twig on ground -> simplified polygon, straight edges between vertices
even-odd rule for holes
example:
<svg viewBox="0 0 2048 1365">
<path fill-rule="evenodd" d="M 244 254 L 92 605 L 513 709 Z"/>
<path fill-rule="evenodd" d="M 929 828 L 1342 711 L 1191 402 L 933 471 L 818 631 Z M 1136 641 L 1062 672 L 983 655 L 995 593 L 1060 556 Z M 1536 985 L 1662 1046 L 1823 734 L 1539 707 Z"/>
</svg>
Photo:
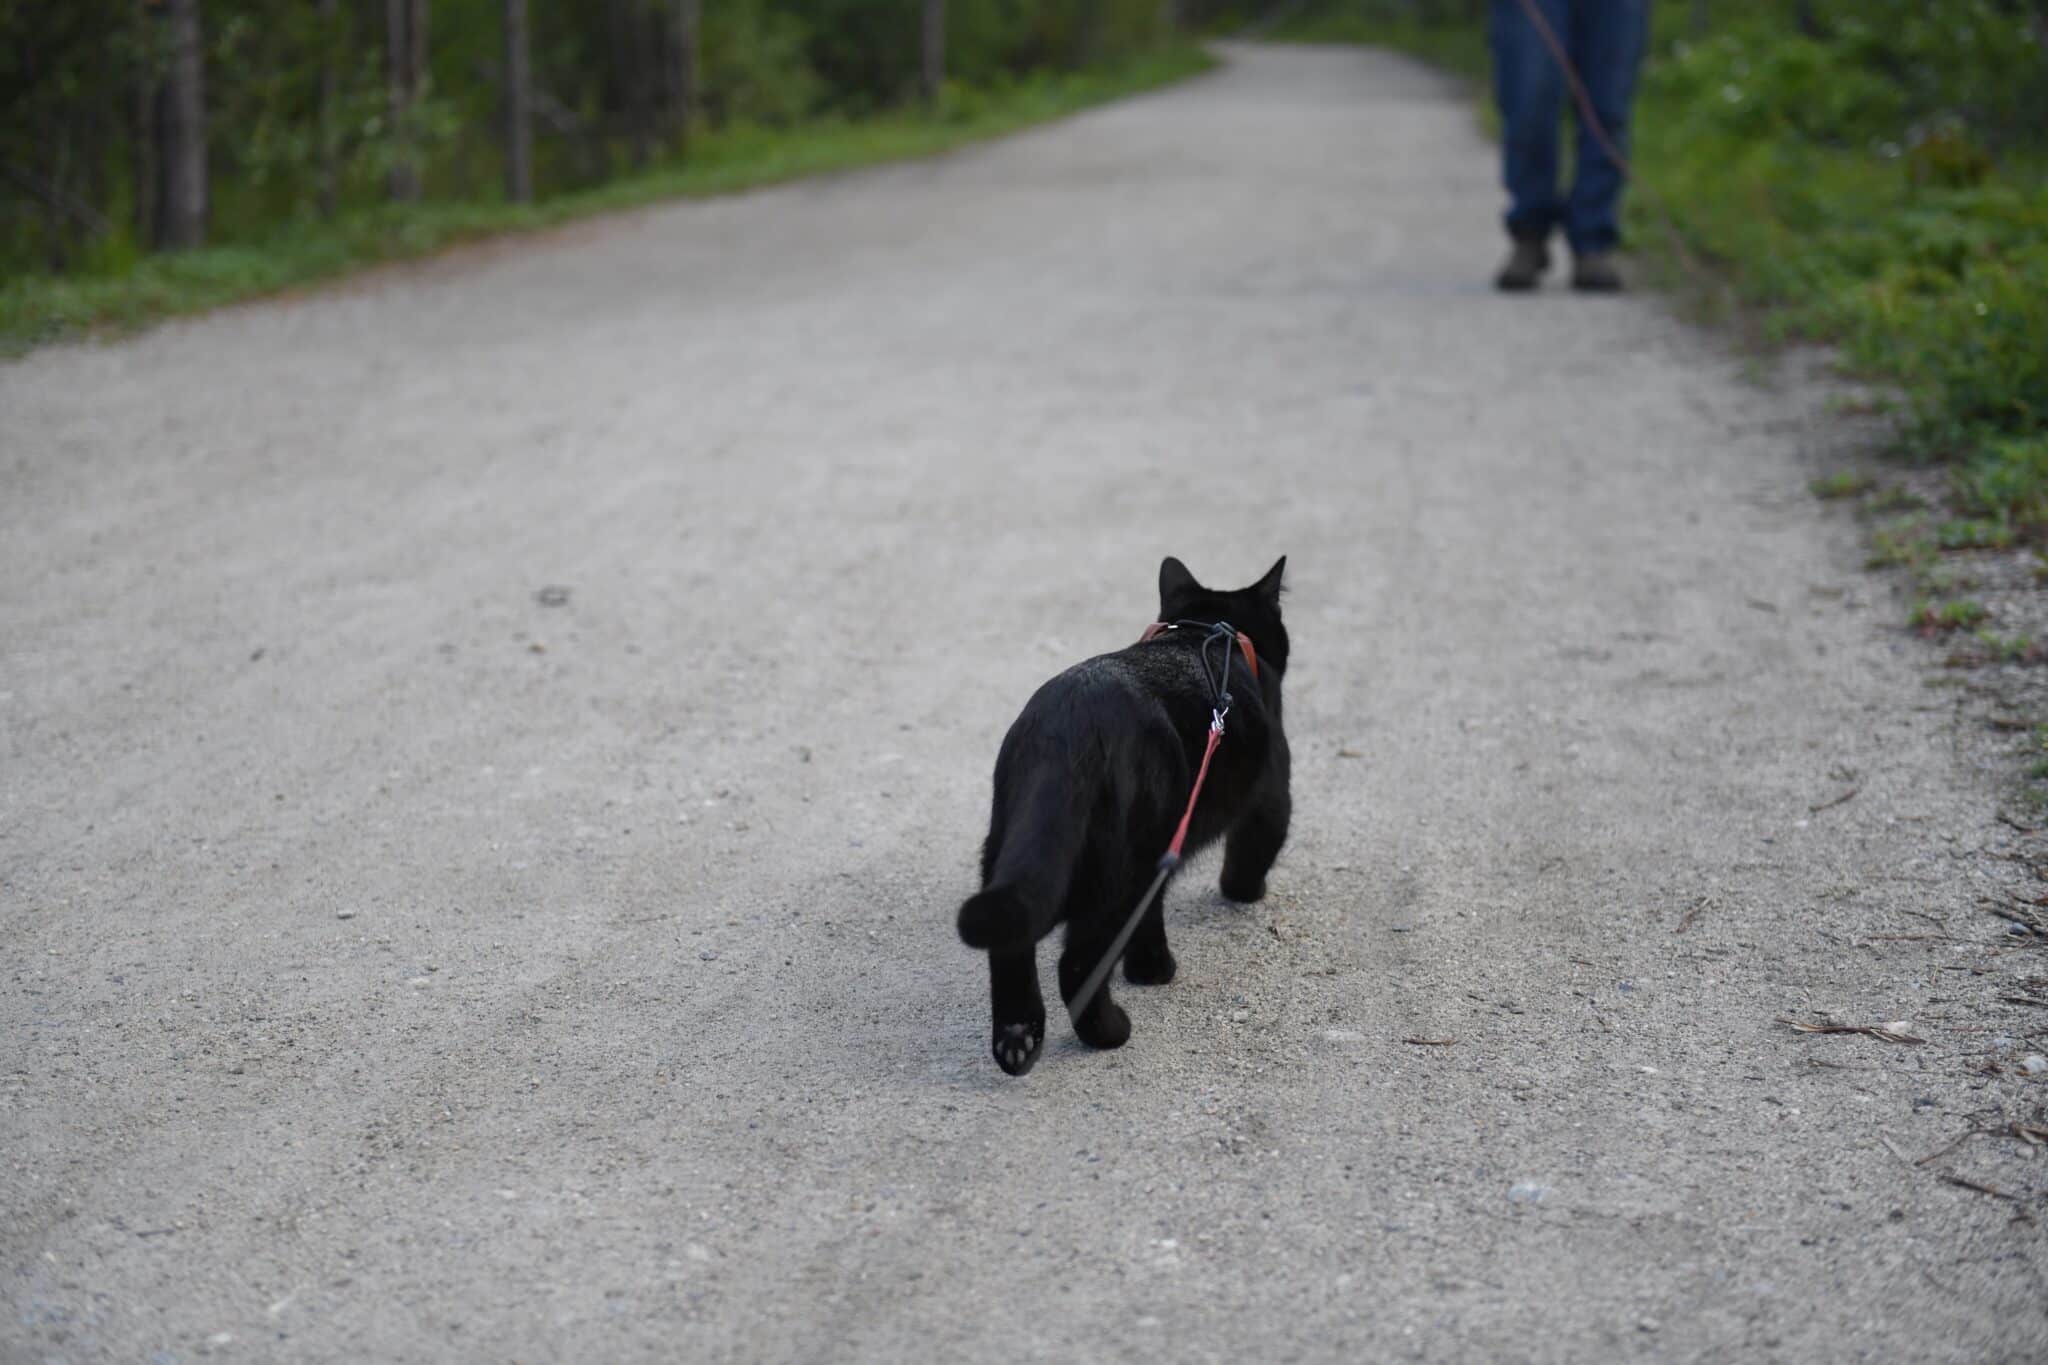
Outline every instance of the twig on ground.
<svg viewBox="0 0 2048 1365">
<path fill-rule="evenodd" d="M 1941 1178 L 1947 1183 L 1963 1188 L 1986 1194 L 2007 1201 L 2018 1202 L 2020 1197 L 1988 1184 L 1953 1174 L 1944 1174 Z"/>
<path fill-rule="evenodd" d="M 2048 924 L 2038 910 L 2017 901 L 2000 901 L 1990 897 L 1979 897 L 1979 903 L 1987 911 L 1996 916 L 2021 925 L 2037 935 L 2048 933 Z"/>
<path fill-rule="evenodd" d="M 1677 934 L 1683 934 L 1687 932 L 1701 913 L 1713 904 L 1715 898 L 1709 895 L 1702 895 L 1695 900 L 1682 915 L 1673 932 Z"/>
<path fill-rule="evenodd" d="M 1950 1285 L 1938 1278 L 1924 1264 L 1917 1267 L 1926 1279 L 1937 1287 L 1953 1295 L 1960 1296 L 1961 1292 L 1957 1287 Z"/>
<path fill-rule="evenodd" d="M 1905 1032 L 1891 1023 L 1880 1025 L 1851 1025 L 1828 1022 L 1814 1023 L 1782 1017 L 1778 1021 L 1797 1032 L 1807 1034 L 1859 1034 L 1898 1044 L 1925 1044 L 1927 1040 Z"/>
<path fill-rule="evenodd" d="M 1442 1037 L 1438 1038 L 1414 1036 L 1409 1036 L 1402 1039 L 1405 1044 L 1421 1046 L 1451 1046 L 1457 1041 L 1454 1037 Z"/>
<path fill-rule="evenodd" d="M 1941 1147 L 1917 1159 L 1914 1164 L 1919 1167 L 1924 1167 L 1954 1151 L 1970 1138 L 1989 1134 L 1990 1130 L 1974 1127 L 1968 1129 Z"/>
<path fill-rule="evenodd" d="M 1860 787 L 1852 787 L 1840 796 L 1827 801 L 1809 806 L 1809 813 L 1818 813 L 1843 804 L 1852 799 L 1860 793 Z"/>
</svg>

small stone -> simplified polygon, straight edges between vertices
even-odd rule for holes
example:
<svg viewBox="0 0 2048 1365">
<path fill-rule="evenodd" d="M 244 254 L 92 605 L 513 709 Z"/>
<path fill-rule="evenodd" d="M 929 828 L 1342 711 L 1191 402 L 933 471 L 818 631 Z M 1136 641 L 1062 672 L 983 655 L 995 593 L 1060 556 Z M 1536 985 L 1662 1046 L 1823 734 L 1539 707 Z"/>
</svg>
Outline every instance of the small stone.
<svg viewBox="0 0 2048 1365">
<path fill-rule="evenodd" d="M 336 912 L 336 919 L 344 921 L 351 920 L 356 917 L 358 912 L 354 910 L 343 910 Z"/>
<path fill-rule="evenodd" d="M 707 961 L 715 961 L 718 957 L 718 953 L 714 950 L 707 949 L 700 951 L 700 960 Z"/>
<path fill-rule="evenodd" d="M 2048 1057 L 2038 1053 L 2026 1055 L 2019 1064 L 2019 1068 L 2022 1073 L 2031 1076 L 2040 1075 L 2048 1072 Z"/>
<path fill-rule="evenodd" d="M 1533 1181 L 1520 1181 L 1512 1185 L 1507 1193 L 1509 1201 L 1515 1203 L 1543 1204 L 1553 1192 L 1552 1187 Z"/>
</svg>

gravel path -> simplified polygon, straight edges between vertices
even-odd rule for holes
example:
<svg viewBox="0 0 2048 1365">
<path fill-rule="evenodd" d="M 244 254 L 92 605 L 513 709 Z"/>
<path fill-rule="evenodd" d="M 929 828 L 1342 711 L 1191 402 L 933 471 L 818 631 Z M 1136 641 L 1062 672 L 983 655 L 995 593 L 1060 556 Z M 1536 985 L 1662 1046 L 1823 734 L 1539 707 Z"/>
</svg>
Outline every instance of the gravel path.
<svg viewBox="0 0 2048 1365">
<path fill-rule="evenodd" d="M 1976 1004 L 2048 970 L 1975 903 L 2000 872 L 1992 786 L 1957 755 L 1953 704 L 1858 561 L 1858 531 L 1804 493 L 1829 432 L 1822 394 L 1764 389 L 1652 299 L 1497 298 L 1494 171 L 1462 95 L 1411 64 L 1359 51 L 1234 48 L 1218 74 L 959 156 L 633 215 L 0 368 L 0 1358 L 11 1360 L 2040 1360 L 2045 1350 L 2042 1164 L 2006 1135 L 1912 1164 L 1972 1127 L 2042 1100 Z M 1181 980 L 1121 994 L 1137 1030 L 1121 1053 L 1087 1053 L 1059 1022 L 1035 1073 L 1013 1082 L 987 1058 L 984 964 L 955 941 L 1000 733 L 1043 676 L 1136 636 L 1162 553 L 1243 582 L 1289 554 L 1296 829 L 1263 905 L 1228 907 L 1206 860 L 1178 885 L 1170 915 Z M 1773 1021 L 1910 1021 L 1925 1046 L 1795 1034 Z"/>
</svg>

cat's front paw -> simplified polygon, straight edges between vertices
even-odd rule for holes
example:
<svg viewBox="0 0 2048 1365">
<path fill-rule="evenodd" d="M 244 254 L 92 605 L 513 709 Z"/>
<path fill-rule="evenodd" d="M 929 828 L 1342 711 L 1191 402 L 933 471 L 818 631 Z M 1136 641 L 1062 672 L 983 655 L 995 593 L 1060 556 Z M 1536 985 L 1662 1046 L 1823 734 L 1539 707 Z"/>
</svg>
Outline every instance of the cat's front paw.
<svg viewBox="0 0 2048 1365">
<path fill-rule="evenodd" d="M 1136 985 L 1165 985 L 1173 980 L 1177 971 L 1177 961 L 1170 950 L 1162 948 L 1149 953 L 1134 949 L 1125 958 L 1123 968 L 1126 979 Z"/>
<path fill-rule="evenodd" d="M 1022 1076 L 1032 1069 L 1041 1051 L 1044 1031 L 1043 1024 L 1017 1023 L 997 1027 L 993 1034 L 992 1053 L 1002 1071 L 1012 1076 Z"/>
<path fill-rule="evenodd" d="M 1241 904 L 1249 904 L 1259 901 L 1265 896 L 1267 888 L 1264 876 L 1251 877 L 1238 873 L 1226 866 L 1219 880 L 1219 890 L 1226 899 Z"/>
</svg>

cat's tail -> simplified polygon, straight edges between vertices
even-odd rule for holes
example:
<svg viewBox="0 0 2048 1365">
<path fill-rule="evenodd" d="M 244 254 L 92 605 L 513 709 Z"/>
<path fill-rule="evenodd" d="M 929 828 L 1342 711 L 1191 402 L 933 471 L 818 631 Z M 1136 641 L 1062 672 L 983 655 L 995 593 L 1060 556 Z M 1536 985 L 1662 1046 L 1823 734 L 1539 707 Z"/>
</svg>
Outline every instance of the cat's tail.
<svg viewBox="0 0 2048 1365">
<path fill-rule="evenodd" d="M 1087 803 L 1065 782 L 1045 782 L 1016 805 L 1008 823 L 999 833 L 998 853 L 985 888 L 962 903 L 957 920 L 960 937 L 970 947 L 987 951 L 1017 951 L 1032 948 L 1057 922 L 1087 831 Z"/>
</svg>

